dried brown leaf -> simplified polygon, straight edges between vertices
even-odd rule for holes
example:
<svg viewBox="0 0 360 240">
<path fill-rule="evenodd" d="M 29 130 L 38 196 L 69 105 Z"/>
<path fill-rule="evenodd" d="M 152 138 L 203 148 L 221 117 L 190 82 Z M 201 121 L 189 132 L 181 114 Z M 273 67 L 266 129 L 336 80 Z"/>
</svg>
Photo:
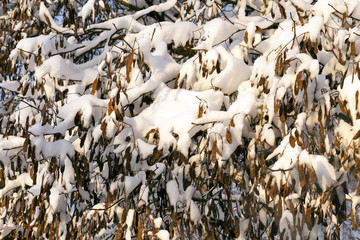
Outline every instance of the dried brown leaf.
<svg viewBox="0 0 360 240">
<path fill-rule="evenodd" d="M 342 112 L 346 113 L 346 110 L 344 104 L 339 96 L 338 100 L 339 106 Z"/>
<path fill-rule="evenodd" d="M 258 32 L 261 32 L 259 33 L 264 34 L 264 30 L 261 28 L 257 26 L 256 28 Z"/>
<path fill-rule="evenodd" d="M 204 110 L 202 104 L 199 105 L 198 114 L 198 118 L 201 118 L 203 116 L 203 112 Z"/>
<path fill-rule="evenodd" d="M 111 114 L 113 111 L 114 110 L 113 106 L 113 102 L 110 98 L 108 105 L 108 115 L 112 115 Z"/>
<path fill-rule="evenodd" d="M 356 208 L 352 207 L 351 210 L 351 214 L 352 228 L 355 232 L 356 231 L 358 227 L 358 223 L 356 213 L 357 212 L 353 210 Z"/>
<path fill-rule="evenodd" d="M 236 215 L 235 217 L 235 236 L 237 239 L 240 235 L 240 220 Z"/>
<path fill-rule="evenodd" d="M 229 128 L 227 128 L 226 133 L 226 137 L 227 141 L 231 144 L 232 143 L 232 139 L 231 132 Z"/>
<path fill-rule="evenodd" d="M 356 49 L 355 42 L 351 42 L 351 53 L 354 57 L 356 54 Z"/>
<path fill-rule="evenodd" d="M 94 95 L 96 92 L 98 88 L 98 82 L 99 82 L 98 78 L 96 78 L 93 83 L 92 88 L 91 94 Z"/>
<path fill-rule="evenodd" d="M 360 130 L 354 135 L 353 140 L 354 140 L 358 139 L 360 136 Z"/>
<path fill-rule="evenodd" d="M 290 135 L 289 142 L 292 148 L 294 148 L 295 147 L 296 139 L 291 133 Z"/>
<path fill-rule="evenodd" d="M 215 163 L 217 159 L 216 160 L 217 146 L 217 141 L 215 138 L 215 141 L 214 141 L 211 153 L 211 162 L 214 163 Z"/>
<path fill-rule="evenodd" d="M 232 118 L 230 122 L 230 126 L 233 127 L 235 127 L 234 119 Z"/>
<path fill-rule="evenodd" d="M 131 52 L 128 57 L 126 61 L 126 79 L 129 84 L 130 82 L 130 74 L 132 67 L 133 60 L 134 54 L 135 53 Z"/>
<path fill-rule="evenodd" d="M 100 130 L 101 128 L 102 132 L 102 136 L 106 136 L 106 134 L 107 122 L 105 121 L 104 120 L 101 124 Z"/>
<path fill-rule="evenodd" d="M 279 10 L 281 15 L 281 19 L 282 18 L 286 19 L 287 18 L 285 10 L 283 6 L 279 3 L 278 4 Z"/>
</svg>

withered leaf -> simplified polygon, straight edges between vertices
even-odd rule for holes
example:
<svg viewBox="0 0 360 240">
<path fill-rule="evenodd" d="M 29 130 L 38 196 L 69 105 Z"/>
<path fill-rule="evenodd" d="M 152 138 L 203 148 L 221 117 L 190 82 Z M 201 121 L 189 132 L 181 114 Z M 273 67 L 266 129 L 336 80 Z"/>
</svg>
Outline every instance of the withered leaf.
<svg viewBox="0 0 360 240">
<path fill-rule="evenodd" d="M 262 76 L 259 81 L 258 83 L 258 87 L 263 85 L 265 82 L 265 77 Z"/>
<path fill-rule="evenodd" d="M 45 20 L 49 27 L 50 26 L 51 28 L 51 22 L 49 17 L 45 14 L 44 13 Z"/>
<path fill-rule="evenodd" d="M 255 160 L 253 159 L 249 159 L 250 169 L 250 175 L 251 179 L 255 179 L 256 177 Z"/>
<path fill-rule="evenodd" d="M 113 111 L 113 102 L 110 98 L 108 105 L 108 115 L 112 115 L 111 114 Z"/>
<path fill-rule="evenodd" d="M 285 123 L 286 121 L 286 117 L 285 113 L 286 115 L 285 111 L 284 106 L 281 106 L 280 111 L 280 119 L 282 123 Z"/>
<path fill-rule="evenodd" d="M 226 133 L 226 137 L 227 141 L 231 144 L 232 142 L 232 138 L 231 133 L 229 128 L 227 128 Z"/>
<path fill-rule="evenodd" d="M 306 167 L 308 171 L 309 177 L 309 181 L 311 184 L 315 184 L 313 183 L 317 182 L 318 179 L 316 175 L 315 171 L 313 167 L 307 164 Z"/>
<path fill-rule="evenodd" d="M 203 107 L 201 103 L 199 106 L 198 114 L 198 118 L 201 118 L 203 115 Z"/>
<path fill-rule="evenodd" d="M 318 122 L 321 122 L 322 118 L 322 109 L 321 106 L 318 112 Z"/>
<path fill-rule="evenodd" d="M 357 196 L 360 195 L 360 183 L 357 188 L 356 193 Z"/>
<path fill-rule="evenodd" d="M 356 231 L 358 227 L 358 224 L 356 211 L 353 210 L 356 209 L 352 207 L 351 210 L 351 214 L 352 228 L 355 232 Z"/>
<path fill-rule="evenodd" d="M 279 3 L 278 4 L 279 10 L 281 15 L 281 19 L 282 18 L 286 19 L 287 18 L 285 10 L 283 6 Z"/>
<path fill-rule="evenodd" d="M 126 79 L 129 84 L 130 82 L 130 74 L 132 67 L 133 60 L 134 54 L 135 53 L 131 52 L 128 57 L 126 61 Z"/>
<path fill-rule="evenodd" d="M 156 129 L 153 129 L 149 130 L 145 137 L 145 139 L 149 140 L 150 136 L 150 134 L 154 133 L 158 130 Z"/>
<path fill-rule="evenodd" d="M 264 34 L 264 30 L 261 28 L 257 26 L 256 27 L 257 31 L 261 33 L 262 34 Z"/>
<path fill-rule="evenodd" d="M 235 218 L 235 236 L 237 239 L 240 235 L 240 221 L 238 217 L 236 215 Z"/>
<path fill-rule="evenodd" d="M 289 141 L 292 148 L 294 148 L 295 147 L 296 139 L 291 133 L 290 136 Z"/>
<path fill-rule="evenodd" d="M 100 130 L 101 128 L 102 132 L 102 136 L 106 136 L 106 134 L 107 122 L 105 121 L 104 120 L 101 124 Z"/>
<path fill-rule="evenodd" d="M 354 140 L 358 139 L 360 136 L 360 130 L 354 135 L 353 140 Z"/>
<path fill-rule="evenodd" d="M 93 83 L 92 88 L 91 94 L 94 95 L 96 91 L 98 88 L 98 78 L 96 78 Z"/>
<path fill-rule="evenodd" d="M 355 42 L 351 42 L 351 53 L 354 57 L 356 55 L 356 51 Z"/>
<path fill-rule="evenodd" d="M 232 118 L 230 122 L 230 126 L 233 127 L 235 127 L 234 119 Z"/>
<path fill-rule="evenodd" d="M 303 165 L 298 163 L 298 169 L 300 180 L 300 186 L 303 187 L 305 186 L 306 182 L 305 174 L 305 170 L 303 166 Z"/>
<path fill-rule="evenodd" d="M 340 98 L 339 96 L 338 100 L 339 106 L 342 112 L 346 113 L 346 112 L 344 104 Z"/>
<path fill-rule="evenodd" d="M 211 162 L 214 163 L 216 162 L 217 145 L 217 141 L 216 138 L 213 144 L 213 146 L 211 152 Z"/>
<path fill-rule="evenodd" d="M 27 152 L 29 143 L 29 135 L 27 135 L 24 142 L 23 149 L 24 152 Z"/>
</svg>

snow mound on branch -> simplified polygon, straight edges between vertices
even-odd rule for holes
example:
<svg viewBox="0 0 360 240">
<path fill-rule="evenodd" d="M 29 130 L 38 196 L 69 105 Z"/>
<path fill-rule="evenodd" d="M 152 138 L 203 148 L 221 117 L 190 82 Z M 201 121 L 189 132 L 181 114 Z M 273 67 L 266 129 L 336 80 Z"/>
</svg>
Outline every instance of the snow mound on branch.
<svg viewBox="0 0 360 240">
<path fill-rule="evenodd" d="M 95 0 L 88 0 L 85 5 L 81 8 L 81 10 L 78 14 L 79 17 L 82 17 L 82 20 L 83 24 L 84 24 L 87 18 L 92 14 L 92 21 L 94 21 L 95 15 L 95 7 L 94 9 Z"/>
<path fill-rule="evenodd" d="M 228 21 L 224 20 L 220 18 L 216 18 L 208 22 L 204 25 L 203 26 L 203 36 L 206 39 L 193 49 L 202 50 L 209 50 L 216 45 L 217 45 L 226 40 L 233 34 L 237 31 L 239 30 L 236 26 Z"/>
<path fill-rule="evenodd" d="M 314 155 L 310 154 L 305 150 L 299 155 L 300 164 L 308 164 L 313 167 L 314 170 L 318 179 L 318 183 L 324 192 L 328 187 L 329 187 L 336 183 L 336 174 L 333 166 L 331 165 L 326 157 L 319 155 Z"/>
<path fill-rule="evenodd" d="M 69 60 L 63 58 L 59 55 L 51 57 L 44 62 L 41 66 L 36 69 L 35 76 L 38 81 L 41 81 L 43 76 L 47 74 L 54 78 L 60 79 L 73 80 L 81 81 L 85 85 L 91 84 L 95 79 L 97 77 L 98 73 L 96 68 L 89 68 L 81 71 L 81 66 L 75 65 Z M 65 67 L 66 71 L 63 71 Z"/>
<path fill-rule="evenodd" d="M 155 93 L 155 100 L 149 107 L 145 109 L 136 117 L 124 119 L 124 122 L 132 127 L 136 138 L 141 138 L 145 141 L 145 136 L 153 129 L 158 129 L 159 133 L 159 141 L 158 145 L 160 149 L 167 151 L 171 145 L 176 146 L 177 149 L 185 155 L 187 155 L 188 149 L 190 147 L 192 134 L 196 134 L 196 131 L 190 131 L 193 127 L 192 122 L 198 118 L 199 110 L 199 104 L 203 101 L 206 103 L 207 107 L 204 111 L 210 111 L 219 110 L 223 102 L 223 93 L 219 91 L 209 90 L 201 92 L 195 92 L 182 89 L 169 89 L 166 85 L 162 85 Z M 120 144 L 125 142 L 125 138 L 128 136 L 129 132 L 123 130 L 115 140 L 115 144 Z"/>
</svg>

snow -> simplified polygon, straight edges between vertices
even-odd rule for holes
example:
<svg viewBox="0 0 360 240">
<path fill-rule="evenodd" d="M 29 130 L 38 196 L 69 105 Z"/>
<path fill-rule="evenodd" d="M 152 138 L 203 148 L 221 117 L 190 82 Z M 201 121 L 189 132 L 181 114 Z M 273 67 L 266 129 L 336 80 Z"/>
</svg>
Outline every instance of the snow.
<svg viewBox="0 0 360 240">
<path fill-rule="evenodd" d="M 64 195 L 63 194 L 63 189 L 61 186 L 57 185 L 58 186 L 53 186 L 50 190 L 49 202 L 52 210 L 55 212 L 61 212 L 65 210 L 66 206 L 66 200 Z"/>
<path fill-rule="evenodd" d="M 20 82 L 12 81 L 4 81 L 0 83 L 0 87 L 13 92 L 17 92 L 17 90 L 20 84 L 18 83 Z"/>
<path fill-rule="evenodd" d="M 261 138 L 261 141 L 267 141 L 265 142 L 271 146 L 274 146 L 275 144 L 275 135 L 274 130 L 273 130 L 271 125 L 269 124 L 265 124 L 263 127 Z"/>
<path fill-rule="evenodd" d="M 285 210 L 282 214 L 282 216 L 279 223 L 280 228 L 280 232 L 284 232 L 282 231 L 286 229 L 288 230 L 292 228 L 293 228 L 294 224 L 293 215 L 289 210 Z M 292 236 L 290 235 L 286 236 L 290 238 Z"/>
<path fill-rule="evenodd" d="M 336 174 L 333 166 L 331 165 L 326 157 L 319 155 L 314 155 L 310 154 L 305 150 L 300 154 L 299 158 L 300 164 L 307 164 L 313 167 L 317 176 L 319 185 L 324 191 L 329 187 L 333 185 L 336 181 Z"/>
<path fill-rule="evenodd" d="M 227 39 L 239 29 L 234 25 L 228 21 L 218 18 L 217 18 L 208 22 L 204 25 L 203 26 L 203 36 L 205 36 L 206 41 L 203 41 L 197 46 L 193 49 L 201 50 L 199 49 L 209 50 L 214 46 L 221 43 L 223 41 Z"/>
<path fill-rule="evenodd" d="M 191 200 L 190 207 L 190 217 L 191 221 L 192 221 L 196 224 L 200 221 L 201 217 L 201 213 L 197 205 L 194 201 Z"/>
<path fill-rule="evenodd" d="M 124 188 L 126 196 L 127 198 L 133 190 L 141 183 L 141 179 L 138 174 L 135 176 L 125 176 L 125 180 L 124 182 L 125 188 Z M 146 200 L 145 198 L 144 200 Z"/>
<path fill-rule="evenodd" d="M 139 149 L 141 158 L 145 159 L 147 157 L 152 154 L 154 149 L 155 149 L 156 146 L 154 145 L 149 144 L 145 142 L 141 139 L 138 139 L 136 140 L 138 148 Z"/>
<path fill-rule="evenodd" d="M 70 29 L 64 28 L 55 23 L 55 22 L 52 17 L 49 11 L 46 7 L 44 3 L 45 2 L 41 2 L 40 4 L 39 15 L 40 19 L 45 23 L 49 24 L 51 28 L 55 29 L 57 32 L 64 33 L 64 34 L 67 33 L 74 34 L 74 32 Z"/>
<path fill-rule="evenodd" d="M 66 160 L 67 156 L 72 157 L 74 156 L 75 152 L 74 148 L 72 144 L 66 140 L 60 140 L 53 142 L 48 142 L 41 136 L 39 137 L 31 137 L 31 141 L 37 146 L 36 150 L 38 153 L 42 153 L 42 154 L 45 158 L 54 157 L 60 156 L 61 162 L 61 164 L 64 164 Z M 67 167 L 70 171 L 70 166 Z"/>
<path fill-rule="evenodd" d="M 83 25 L 84 24 L 85 24 L 86 19 L 92 14 L 92 21 L 94 21 L 95 17 L 95 10 L 94 8 L 95 0 L 88 0 L 85 5 L 81 8 L 81 10 L 78 14 L 78 16 L 82 18 Z"/>
<path fill-rule="evenodd" d="M 6 182 L 6 186 L 4 188 L 0 189 L 0 196 L 1 198 L 11 190 L 15 188 L 20 187 L 24 190 L 25 186 L 31 186 L 33 185 L 33 181 L 30 176 L 30 173 L 24 173 L 20 175 L 16 177 L 17 178 L 13 180 L 9 180 Z"/>
<path fill-rule="evenodd" d="M 315 16 L 311 18 L 310 19 L 308 23 L 309 29 L 310 40 L 314 42 L 318 37 L 320 32 L 320 30 L 322 30 L 324 24 L 323 17 L 319 16 Z"/>
<path fill-rule="evenodd" d="M 156 233 L 156 236 L 161 240 L 168 240 L 170 239 L 170 235 L 168 231 L 166 230 L 160 230 L 160 231 Z"/>
<path fill-rule="evenodd" d="M 176 181 L 177 180 L 171 180 L 167 182 L 166 187 L 166 191 L 168 195 L 170 203 L 172 206 L 176 206 L 176 205 L 179 200 L 180 193 L 178 189 L 178 185 Z"/>
<path fill-rule="evenodd" d="M 175 145 L 179 151 L 186 154 L 190 145 L 189 139 L 192 137 L 189 133 L 193 126 L 191 122 L 196 120 L 198 113 L 199 98 L 207 103 L 209 110 L 219 110 L 222 103 L 223 97 L 223 93 L 210 90 L 200 92 L 196 92 L 179 89 L 171 89 L 164 85 L 161 85 L 156 92 L 154 102 L 137 116 L 132 118 L 125 119 L 126 124 L 132 126 L 136 138 L 144 138 L 151 129 L 158 129 L 160 134 L 159 145 L 160 149 L 167 151 L 171 145 Z M 117 143 L 125 144 L 126 132 L 121 132 L 117 138 Z M 177 144 L 173 133 L 177 134 L 179 139 Z M 172 111 L 172 109 L 176 109 L 177 111 Z"/>
<path fill-rule="evenodd" d="M 160 228 L 162 223 L 162 219 L 163 218 L 159 217 L 155 219 L 154 220 L 154 224 L 155 228 Z"/>
<path fill-rule="evenodd" d="M 91 84 L 94 81 L 98 74 L 97 69 L 93 68 L 94 69 L 89 69 L 81 70 L 82 67 L 74 64 L 69 60 L 63 58 L 59 55 L 57 55 L 47 59 L 41 66 L 36 69 L 35 76 L 38 81 L 41 82 L 44 75 L 49 74 L 52 78 L 61 79 L 65 79 L 67 83 L 69 79 L 82 82 L 84 86 Z M 65 67 L 67 70 L 65 73 L 63 70 Z M 52 91 L 47 91 L 50 92 Z"/>
<path fill-rule="evenodd" d="M 134 215 L 135 213 L 134 209 L 129 209 L 128 214 L 127 212 L 126 223 L 127 227 L 125 235 L 125 239 L 127 240 L 131 240 L 131 230 L 133 222 Z"/>
</svg>

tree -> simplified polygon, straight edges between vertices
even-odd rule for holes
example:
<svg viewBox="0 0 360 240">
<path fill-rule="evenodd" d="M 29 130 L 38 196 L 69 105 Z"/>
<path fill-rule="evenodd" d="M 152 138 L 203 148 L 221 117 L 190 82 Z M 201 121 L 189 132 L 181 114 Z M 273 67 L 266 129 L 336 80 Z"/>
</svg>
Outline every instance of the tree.
<svg viewBox="0 0 360 240">
<path fill-rule="evenodd" d="M 164 1 L 96 0 L 13 1 L 1 1 L 0 19 L 1 35 L 0 178 L 0 233 L 2 238 L 36 238 L 167 239 L 171 238 L 222 239 L 274 238 L 295 239 L 337 238 L 355 236 L 358 228 L 357 207 L 360 202 L 359 172 L 360 168 L 360 110 L 359 101 L 360 79 L 359 53 L 360 49 L 360 4 L 355 0 L 230 1 L 210 0 Z"/>
</svg>

